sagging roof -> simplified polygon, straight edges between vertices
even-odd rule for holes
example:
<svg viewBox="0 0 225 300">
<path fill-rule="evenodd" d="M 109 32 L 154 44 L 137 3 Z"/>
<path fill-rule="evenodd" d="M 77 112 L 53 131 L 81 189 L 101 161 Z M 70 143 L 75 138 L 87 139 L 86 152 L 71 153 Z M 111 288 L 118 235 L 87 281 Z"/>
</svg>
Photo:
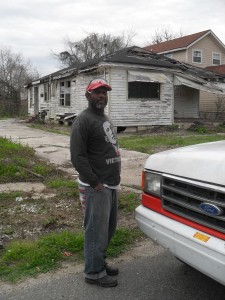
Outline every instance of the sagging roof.
<svg viewBox="0 0 225 300">
<path fill-rule="evenodd" d="M 213 35 L 222 46 L 225 47 L 223 43 L 216 36 L 211 30 L 206 30 L 201 32 L 200 32 L 174 39 L 160 43 L 152 45 L 147 45 L 149 46 L 144 47 L 144 49 L 158 53 L 165 53 L 172 52 L 176 50 L 182 50 L 186 49 L 204 37 L 209 34 Z"/>
<path fill-rule="evenodd" d="M 176 64 L 177 61 L 173 60 L 169 60 L 169 59 L 161 55 L 159 55 L 150 51 L 145 50 L 142 48 L 136 46 L 132 46 L 115 52 L 104 56 L 99 59 L 95 59 L 90 61 L 88 61 L 82 65 L 79 69 L 82 70 L 86 69 L 87 67 L 90 68 L 91 66 L 98 65 L 101 63 L 111 63 L 109 64 L 115 63 L 128 64 L 126 63 L 133 64 L 149 66 L 157 67 L 170 68 L 174 68 Z"/>
<path fill-rule="evenodd" d="M 130 65 L 139 66 L 139 68 L 155 69 L 163 71 L 167 68 L 171 72 L 181 73 L 185 75 L 190 76 L 201 79 L 211 81 L 215 80 L 220 79 L 220 75 L 212 71 L 196 67 L 167 57 L 163 55 L 152 52 L 136 46 L 132 46 L 115 52 L 104 56 L 99 59 L 95 59 L 82 63 L 76 64 L 72 66 L 58 71 L 43 77 L 32 83 L 36 84 L 50 81 L 51 80 L 59 79 L 73 76 L 79 73 L 90 72 L 93 70 L 97 69 L 101 66 L 122 65 Z"/>
<path fill-rule="evenodd" d="M 219 74 L 212 71 L 201 68 L 182 62 L 180 62 L 174 59 L 169 58 L 163 55 L 152 52 L 136 46 L 133 46 L 116 52 L 105 56 L 98 60 L 95 60 L 84 63 L 79 69 L 79 72 L 87 71 L 95 67 L 97 68 L 100 64 L 129 64 L 151 67 L 159 69 L 168 69 L 194 76 L 196 76 L 202 79 L 211 81 L 216 80 L 220 78 Z"/>
</svg>

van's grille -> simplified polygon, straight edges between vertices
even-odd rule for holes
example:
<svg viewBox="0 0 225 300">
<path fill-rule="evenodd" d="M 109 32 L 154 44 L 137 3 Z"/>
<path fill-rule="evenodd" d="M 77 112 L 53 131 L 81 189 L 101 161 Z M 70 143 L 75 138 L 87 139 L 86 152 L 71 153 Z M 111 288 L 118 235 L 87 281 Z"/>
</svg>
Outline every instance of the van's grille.
<svg viewBox="0 0 225 300">
<path fill-rule="evenodd" d="M 180 180 L 163 176 L 162 183 L 162 203 L 164 209 L 180 216 L 221 232 L 225 233 L 225 192 L 218 191 L 216 187 L 211 189 L 204 187 L 200 187 L 194 184 Z M 221 209 L 221 215 L 215 215 L 209 214 L 205 212 L 200 207 L 200 203 L 208 203 L 212 204 Z"/>
</svg>

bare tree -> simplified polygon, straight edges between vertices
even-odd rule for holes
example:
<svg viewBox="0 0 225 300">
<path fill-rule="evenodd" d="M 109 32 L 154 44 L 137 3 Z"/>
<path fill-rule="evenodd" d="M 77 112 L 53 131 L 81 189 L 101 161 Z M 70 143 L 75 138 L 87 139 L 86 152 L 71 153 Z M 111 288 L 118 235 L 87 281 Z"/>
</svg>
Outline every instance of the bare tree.
<svg viewBox="0 0 225 300">
<path fill-rule="evenodd" d="M 54 57 L 58 59 L 62 66 L 70 66 L 74 64 L 84 62 L 93 59 L 98 59 L 102 56 L 106 54 L 112 53 L 119 50 L 124 48 L 130 46 L 135 33 L 131 31 L 128 35 L 123 34 L 119 36 L 112 36 L 109 34 L 99 34 L 94 32 L 87 35 L 87 37 L 82 40 L 75 42 L 71 41 L 68 37 L 64 40 L 65 50 L 59 54 L 53 53 Z"/>
<path fill-rule="evenodd" d="M 21 104 L 21 94 L 24 90 L 24 85 L 30 80 L 38 77 L 38 72 L 32 68 L 29 62 L 25 62 L 21 54 L 16 54 L 12 52 L 10 48 L 0 49 L 0 115 L 16 115 L 19 113 Z"/>
<path fill-rule="evenodd" d="M 174 33 L 169 30 L 170 29 L 165 28 L 161 30 L 156 30 L 154 35 L 153 35 L 151 40 L 149 44 L 154 45 L 152 44 L 156 44 L 167 41 L 177 38 L 182 37 L 183 35 L 181 31 L 178 33 Z"/>
</svg>

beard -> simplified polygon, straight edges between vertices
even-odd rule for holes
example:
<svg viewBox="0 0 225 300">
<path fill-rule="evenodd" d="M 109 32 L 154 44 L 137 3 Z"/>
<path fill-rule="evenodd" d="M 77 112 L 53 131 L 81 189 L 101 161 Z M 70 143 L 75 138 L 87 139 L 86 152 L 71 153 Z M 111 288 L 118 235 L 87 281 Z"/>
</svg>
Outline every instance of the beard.
<svg viewBox="0 0 225 300">
<path fill-rule="evenodd" d="M 100 112 L 104 112 L 104 110 L 107 105 L 107 100 L 101 100 L 97 101 L 89 100 L 89 103 L 90 105 L 95 111 Z"/>
</svg>

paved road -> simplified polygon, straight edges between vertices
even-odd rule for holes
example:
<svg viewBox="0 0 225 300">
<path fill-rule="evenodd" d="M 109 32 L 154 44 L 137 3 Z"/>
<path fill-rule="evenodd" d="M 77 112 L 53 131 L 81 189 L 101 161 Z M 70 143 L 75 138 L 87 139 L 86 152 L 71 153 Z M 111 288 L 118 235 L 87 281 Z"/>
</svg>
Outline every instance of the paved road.
<svg viewBox="0 0 225 300">
<path fill-rule="evenodd" d="M 100 288 L 96 286 L 86 285 L 83 279 L 82 267 L 78 268 L 74 266 L 53 273 L 42 275 L 38 278 L 29 280 L 14 286 L 0 284 L 0 300 L 62 300 L 83 299 L 87 300 L 108 299 L 114 299 L 143 300 L 147 299 L 162 300 L 196 300 L 225 300 L 225 287 L 195 270 L 183 264 L 177 260 L 168 252 L 148 239 L 143 245 L 136 248 L 124 257 L 120 257 L 115 263 L 119 264 L 120 270 L 118 277 L 119 285 L 115 288 Z M 0 121 L 0 136 L 5 136 L 29 145 L 35 148 L 38 154 L 43 157 L 60 166 L 69 164 L 69 137 L 27 128 L 25 124 L 12 120 Z M 123 184 L 140 184 L 140 174 L 146 155 L 128 151 L 122 151 L 123 159 L 122 164 L 125 170 L 122 177 Z"/>
<path fill-rule="evenodd" d="M 171 256 L 168 252 L 164 251 L 159 254 L 151 255 L 126 262 L 120 263 L 120 273 L 118 277 L 119 285 L 114 288 L 102 288 L 95 286 L 89 285 L 84 282 L 82 273 L 72 274 L 63 274 L 63 276 L 53 277 L 49 276 L 39 280 L 35 279 L 27 283 L 15 287 L 7 292 L 0 292 L 0 300 L 80 300 L 106 300 L 110 299 L 127 300 L 204 300 L 221 300 L 225 299 L 225 287 L 219 284 L 200 273 L 181 263 Z"/>
</svg>

